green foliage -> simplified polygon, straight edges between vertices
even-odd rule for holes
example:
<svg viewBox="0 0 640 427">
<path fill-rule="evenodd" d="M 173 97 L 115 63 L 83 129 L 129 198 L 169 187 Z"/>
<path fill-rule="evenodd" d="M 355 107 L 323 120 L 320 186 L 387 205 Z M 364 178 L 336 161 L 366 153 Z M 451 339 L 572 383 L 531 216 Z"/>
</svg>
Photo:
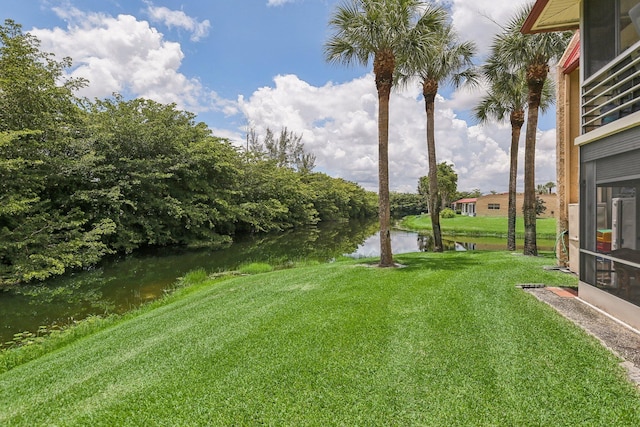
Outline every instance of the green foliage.
<svg viewBox="0 0 640 427">
<path fill-rule="evenodd" d="M 377 196 L 373 193 L 365 190 L 355 183 L 338 178 L 334 178 L 322 173 L 310 173 L 302 176 L 302 181 L 309 186 L 313 199 L 313 203 L 321 221 L 344 220 L 351 218 L 369 218 L 377 215 Z"/>
<path fill-rule="evenodd" d="M 456 217 L 456 213 L 450 208 L 444 208 L 440 213 L 441 218 L 449 219 L 454 218 Z"/>
<path fill-rule="evenodd" d="M 539 197 L 536 197 L 536 203 L 535 208 L 536 216 L 540 216 L 545 212 L 547 208 L 546 209 L 545 203 L 543 199 Z"/>
<path fill-rule="evenodd" d="M 189 286 L 200 283 L 204 282 L 208 277 L 206 270 L 201 268 L 194 270 L 190 271 L 178 280 L 179 286 Z"/>
<path fill-rule="evenodd" d="M 439 203 L 442 209 L 450 205 L 453 201 L 458 200 L 457 195 L 457 188 L 458 174 L 453 170 L 453 165 L 446 162 L 442 162 L 437 165 L 438 197 Z M 418 187 L 418 193 L 427 200 L 429 199 L 429 178 L 428 175 L 419 178 Z"/>
<path fill-rule="evenodd" d="M 410 215 L 418 215 L 427 210 L 426 199 L 419 194 L 411 193 L 406 193 L 390 192 L 390 202 L 391 216 L 395 218 L 401 218 Z"/>
<path fill-rule="evenodd" d="M 273 271 L 274 267 L 267 263 L 255 262 L 252 263 L 244 264 L 240 266 L 238 270 L 242 274 L 257 274 L 269 272 Z"/>
<path fill-rule="evenodd" d="M 73 140 L 83 115 L 72 92 L 83 85 L 84 81 L 63 78 L 64 71 L 72 62 L 66 58 L 59 62 L 54 60 L 53 55 L 40 52 L 38 39 L 29 34 L 24 34 L 19 25 L 7 19 L 0 29 L 0 264 L 0 287 L 34 279 L 43 279 L 63 272 L 68 268 L 81 268 L 92 264 L 110 251 L 101 239 L 115 230 L 110 221 L 91 221 L 84 212 L 68 202 L 69 181 L 68 172 L 79 168 L 83 159 L 76 156 L 76 147 Z M 67 201 L 59 199 L 61 193 Z"/>
<path fill-rule="evenodd" d="M 312 172 L 314 155 L 305 153 L 301 138 L 284 128 L 278 140 L 272 133 L 265 143 L 263 155 L 242 154 L 226 140 L 212 136 L 205 124 L 196 122 L 194 114 L 146 99 L 126 100 L 118 94 L 108 99 L 80 103 L 73 94 L 85 81 L 64 78 L 64 72 L 71 64 L 71 59 L 55 62 L 53 55 L 41 52 L 37 38 L 22 32 L 19 25 L 7 19 L 0 32 L 0 288 L 40 280 L 75 269 L 91 267 L 107 254 L 128 253 L 145 246 L 186 245 L 191 247 L 216 246 L 228 243 L 234 233 L 280 230 L 316 223 L 321 220 L 348 219 L 375 215 L 375 201 L 371 194 L 355 184 Z"/>
</svg>

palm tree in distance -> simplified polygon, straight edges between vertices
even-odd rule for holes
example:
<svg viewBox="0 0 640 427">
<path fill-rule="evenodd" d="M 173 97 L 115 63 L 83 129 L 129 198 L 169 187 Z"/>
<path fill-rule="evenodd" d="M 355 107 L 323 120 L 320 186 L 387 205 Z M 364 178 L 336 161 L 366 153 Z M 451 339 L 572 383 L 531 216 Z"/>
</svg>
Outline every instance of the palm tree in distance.
<svg viewBox="0 0 640 427">
<path fill-rule="evenodd" d="M 524 181 L 524 193 L 523 210 L 525 230 L 524 241 L 524 255 L 537 256 L 536 227 L 535 151 L 537 126 L 543 91 L 548 75 L 550 62 L 558 60 L 564 52 L 572 35 L 570 32 L 556 32 L 532 34 L 522 34 L 520 30 L 531 9 L 531 6 L 520 10 L 510 22 L 503 33 L 499 34 L 494 41 L 493 49 L 497 60 L 512 72 L 517 73 L 519 69 L 524 71 L 528 91 L 527 100 L 527 115 L 525 141 Z"/>
<path fill-rule="evenodd" d="M 380 267 L 394 267 L 393 257 L 391 248 L 388 157 L 389 122 L 389 101 L 391 90 L 394 85 L 394 74 L 396 70 L 396 64 L 408 60 L 426 48 L 431 43 L 427 33 L 417 33 L 411 30 L 416 25 L 429 27 L 429 17 L 419 17 L 423 3 L 418 0 L 351 0 L 337 7 L 328 24 L 335 31 L 324 46 L 325 57 L 328 62 L 348 65 L 359 64 L 366 66 L 373 60 L 373 69 L 378 97 L 378 151 L 380 244 L 381 248 Z"/>
<path fill-rule="evenodd" d="M 399 68 L 398 78 L 404 84 L 414 81 L 417 77 L 420 82 L 425 103 L 427 144 L 429 172 L 429 209 L 434 239 L 434 252 L 442 252 L 443 248 L 440 224 L 440 209 L 438 188 L 436 150 L 435 139 L 435 100 L 440 84 L 449 83 L 457 88 L 463 83 L 473 84 L 477 83 L 477 74 L 472 62 L 472 58 L 476 49 L 475 44 L 471 42 L 460 42 L 456 33 L 448 22 L 447 12 L 443 8 L 430 6 L 425 9 L 423 16 L 430 16 L 429 21 L 437 24 L 437 26 L 415 26 L 413 33 L 429 33 L 434 40 L 428 48 L 403 62 Z"/>
<path fill-rule="evenodd" d="M 525 111 L 527 106 L 528 90 L 524 70 L 511 70 L 497 59 L 496 46 L 494 46 L 494 50 L 482 68 L 482 73 L 489 86 L 488 91 L 474 110 L 474 115 L 482 124 L 491 120 L 504 121 L 508 117 L 511 127 L 510 161 L 508 191 L 508 221 L 507 250 L 516 251 L 516 218 L 517 214 L 516 203 L 518 157 L 519 143 L 522 127 L 525 122 Z M 553 103 L 553 91 L 550 84 L 544 84 L 540 108 L 544 111 Z"/>
</svg>

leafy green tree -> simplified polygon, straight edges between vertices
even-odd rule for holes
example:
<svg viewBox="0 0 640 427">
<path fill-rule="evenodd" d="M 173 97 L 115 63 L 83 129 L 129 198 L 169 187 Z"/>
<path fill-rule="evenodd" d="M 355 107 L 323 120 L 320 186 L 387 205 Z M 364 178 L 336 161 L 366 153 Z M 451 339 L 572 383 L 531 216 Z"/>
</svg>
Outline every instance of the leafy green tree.
<svg viewBox="0 0 640 427">
<path fill-rule="evenodd" d="M 72 65 L 70 57 L 58 61 L 52 53 L 45 53 L 40 50 L 40 42 L 35 36 L 22 32 L 22 27 L 8 18 L 0 28 L 0 131 L 39 131 L 29 136 L 42 140 L 54 141 L 57 133 L 67 131 L 68 127 L 82 114 L 78 106 L 78 100 L 74 96 L 74 91 L 86 85 L 86 81 L 82 79 L 65 78 L 64 71 Z"/>
<path fill-rule="evenodd" d="M 472 61 L 476 46 L 471 42 L 460 42 L 457 35 L 447 20 L 447 12 L 442 8 L 436 7 L 426 9 L 425 15 L 431 15 L 429 20 L 437 24 L 433 26 L 416 26 L 415 31 L 429 34 L 434 39 L 429 45 L 421 46 L 419 52 L 410 59 L 402 63 L 400 69 L 402 81 L 406 82 L 417 77 L 420 81 L 425 102 L 426 118 L 428 159 L 429 163 L 429 181 L 430 213 L 434 238 L 434 252 L 440 252 L 444 251 L 440 226 L 440 207 L 439 200 L 435 136 L 435 99 L 440 85 L 444 83 L 450 83 L 455 87 L 460 86 L 463 82 L 474 83 L 477 77 Z"/>
<path fill-rule="evenodd" d="M 210 131 L 203 123 L 196 123 L 192 113 L 177 110 L 173 104 L 165 105 L 149 100 L 137 99 L 126 101 L 119 95 L 111 99 L 99 100 L 92 105 L 88 119 L 87 139 L 96 158 L 96 165 L 83 180 L 92 183 L 77 197 L 83 209 L 95 218 L 111 218 L 117 225 L 117 232 L 109 242 L 112 248 L 118 251 L 130 252 L 143 245 L 202 244 L 207 241 L 215 243 L 220 235 L 232 231 L 237 213 L 233 201 L 238 190 L 239 156 L 228 142 L 211 136 Z"/>
<path fill-rule="evenodd" d="M 85 83 L 81 80 L 64 78 L 64 70 L 72 64 L 69 58 L 57 62 L 53 55 L 40 51 L 40 42 L 33 36 L 22 32 L 21 26 L 8 19 L 0 28 L 0 288 L 61 273 L 68 268 L 83 267 L 94 263 L 109 251 L 101 238 L 113 232 L 114 226 L 110 221 L 91 222 L 83 211 L 66 202 L 68 197 L 65 193 L 69 188 L 69 171 L 78 168 L 80 161 L 74 157 L 76 149 L 75 138 L 84 115 L 73 92 Z"/>
<path fill-rule="evenodd" d="M 453 169 L 453 165 L 446 162 L 442 162 L 437 165 L 437 174 L 438 190 L 435 202 L 439 210 L 446 208 L 454 201 L 458 199 L 457 194 L 457 185 L 458 175 Z M 430 196 L 430 175 L 419 177 L 418 188 L 418 193 L 426 200 L 428 209 L 430 209 L 432 200 Z"/>
<path fill-rule="evenodd" d="M 288 168 L 280 168 L 272 161 L 256 159 L 243 164 L 243 172 L 240 179 L 241 193 L 238 201 L 239 205 L 238 227 L 239 231 L 258 232 L 278 231 L 305 225 L 314 224 L 319 221 L 318 213 L 313 204 L 313 193 L 309 186 L 301 181 L 301 175 Z"/>
<path fill-rule="evenodd" d="M 328 24 L 335 31 L 325 45 L 325 58 L 330 63 L 369 65 L 369 60 L 373 59 L 373 68 L 378 96 L 378 137 L 379 213 L 381 254 L 379 266 L 390 267 L 394 266 L 393 257 L 391 248 L 388 155 L 389 133 L 389 101 L 397 63 L 407 61 L 431 42 L 429 33 L 412 31 L 413 26 L 430 26 L 432 17 L 428 15 L 418 17 L 423 3 L 417 0 L 351 0 L 337 7 Z"/>
<path fill-rule="evenodd" d="M 418 215 L 427 210 L 427 208 L 424 197 L 419 194 L 413 193 L 405 193 L 391 192 L 390 197 L 391 213 L 392 217 L 399 218 L 410 215 Z"/>
<path fill-rule="evenodd" d="M 372 203 L 372 193 L 366 191 L 357 184 L 338 178 L 334 178 L 322 173 L 312 173 L 302 175 L 301 180 L 310 187 L 313 195 L 313 204 L 318 213 L 320 221 L 327 221 L 344 220 L 352 218 L 368 218 L 376 214 L 375 203 Z"/>
<path fill-rule="evenodd" d="M 521 129 L 524 124 L 528 97 L 528 89 L 524 69 L 512 69 L 500 61 L 498 52 L 499 42 L 493 44 L 493 50 L 482 70 L 483 74 L 489 85 L 489 90 L 474 109 L 474 113 L 481 123 L 485 123 L 491 120 L 504 121 L 508 117 L 511 127 L 510 163 L 508 191 L 508 220 L 507 249 L 511 251 L 516 250 L 516 201 L 519 140 L 521 133 Z M 541 111 L 545 111 L 552 105 L 554 96 L 551 84 L 544 84 L 540 106 Z"/>
<path fill-rule="evenodd" d="M 544 87 L 547 83 L 550 62 L 558 60 L 564 52 L 572 34 L 568 32 L 559 33 L 555 32 L 532 34 L 522 34 L 520 30 L 530 11 L 531 6 L 519 10 L 506 27 L 504 31 L 495 38 L 493 48 L 497 61 L 514 74 L 524 70 L 528 92 L 527 103 L 527 123 L 525 141 L 524 183 L 524 201 L 523 206 L 525 230 L 524 241 L 524 254 L 537 256 L 536 229 L 535 146 L 539 112 L 543 97 Z"/>
</svg>

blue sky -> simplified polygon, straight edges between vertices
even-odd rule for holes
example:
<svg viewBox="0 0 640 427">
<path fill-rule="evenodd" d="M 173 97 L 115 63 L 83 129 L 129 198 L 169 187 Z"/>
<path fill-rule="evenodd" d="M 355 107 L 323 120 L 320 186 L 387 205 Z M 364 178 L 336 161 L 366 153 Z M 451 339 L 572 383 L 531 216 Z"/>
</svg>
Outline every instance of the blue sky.
<svg viewBox="0 0 640 427">
<path fill-rule="evenodd" d="M 227 137 L 241 146 L 248 125 L 263 133 L 267 126 L 276 131 L 284 127 L 302 135 L 306 148 L 316 154 L 318 170 L 359 183 L 369 190 L 377 187 L 377 137 L 375 88 L 369 67 L 348 68 L 324 62 L 323 45 L 331 33 L 327 23 L 338 2 L 334 0 L 221 0 L 199 1 L 149 0 L 21 0 L 1 3 L 0 10 L 5 18 L 11 18 L 41 40 L 43 50 L 74 58 L 74 66 L 70 75 L 86 77 L 91 83 L 80 95 L 103 98 L 116 91 L 128 98 L 145 97 L 161 102 L 175 102 L 180 108 L 194 112 L 220 136 Z M 438 161 L 452 162 L 459 175 L 459 190 L 506 191 L 508 178 L 508 152 L 510 131 L 506 124 L 478 126 L 469 118 L 469 111 L 483 92 L 444 88 L 438 100 L 436 114 L 436 143 L 438 147 Z M 392 94 L 390 140 L 390 178 L 392 190 L 414 192 L 419 177 L 427 173 L 424 110 L 416 85 Z M 480 57 L 487 53 L 492 36 L 499 30 L 495 22 L 506 22 L 524 0 L 495 0 L 491 2 L 472 0 L 441 0 L 451 10 L 453 22 L 462 39 L 476 41 Z M 537 176 L 539 184 L 555 179 L 555 151 L 554 110 L 540 122 Z"/>
</svg>

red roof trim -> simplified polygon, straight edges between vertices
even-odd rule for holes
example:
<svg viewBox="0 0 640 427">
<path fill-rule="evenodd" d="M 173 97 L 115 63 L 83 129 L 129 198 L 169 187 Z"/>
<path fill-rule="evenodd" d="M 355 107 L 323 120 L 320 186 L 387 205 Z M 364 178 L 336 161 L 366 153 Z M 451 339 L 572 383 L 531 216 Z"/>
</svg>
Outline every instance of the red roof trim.
<svg viewBox="0 0 640 427">
<path fill-rule="evenodd" d="M 522 26 L 521 31 L 524 35 L 532 32 L 532 29 L 535 23 L 539 18 L 541 14 L 547 5 L 550 0 L 537 0 L 527 18 Z"/>
<path fill-rule="evenodd" d="M 477 202 L 477 198 L 464 198 L 466 199 L 461 199 L 454 202 L 453 202 L 454 204 L 467 203 L 473 203 Z"/>
<path fill-rule="evenodd" d="M 561 64 L 564 74 L 569 74 L 579 67 L 580 61 L 580 54 L 581 48 L 580 50 L 581 44 L 579 40 L 574 45 L 569 54 L 563 64 Z"/>
</svg>

